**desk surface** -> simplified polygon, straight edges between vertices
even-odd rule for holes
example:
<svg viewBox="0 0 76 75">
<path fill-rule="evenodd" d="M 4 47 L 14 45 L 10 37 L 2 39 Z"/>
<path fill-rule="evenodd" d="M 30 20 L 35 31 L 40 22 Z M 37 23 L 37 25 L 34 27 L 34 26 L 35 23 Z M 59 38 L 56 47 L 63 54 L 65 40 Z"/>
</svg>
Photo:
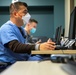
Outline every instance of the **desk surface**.
<svg viewBox="0 0 76 75">
<path fill-rule="evenodd" d="M 41 51 L 37 50 L 39 51 L 31 51 L 31 54 L 76 54 L 76 50 L 49 50 L 43 51 L 45 50 Z"/>
<path fill-rule="evenodd" d="M 50 61 L 39 61 L 41 62 L 37 61 L 25 61 L 23 62 L 17 62 L 13 65 L 0 74 L 1 75 L 76 75 L 76 67 L 73 66 L 69 64 L 53 63 Z"/>
</svg>

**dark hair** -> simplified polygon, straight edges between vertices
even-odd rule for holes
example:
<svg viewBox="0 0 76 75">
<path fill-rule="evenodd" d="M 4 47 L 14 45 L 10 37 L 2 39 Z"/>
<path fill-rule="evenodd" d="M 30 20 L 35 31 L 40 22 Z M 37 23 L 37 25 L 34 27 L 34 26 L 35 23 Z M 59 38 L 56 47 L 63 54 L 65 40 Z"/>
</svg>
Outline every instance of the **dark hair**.
<svg viewBox="0 0 76 75">
<path fill-rule="evenodd" d="M 32 19 L 29 19 L 30 24 L 32 22 L 34 22 L 38 24 L 38 21 L 35 21 L 37 20 L 30 18 Z"/>
<path fill-rule="evenodd" d="M 20 2 L 11 3 L 10 7 L 9 8 L 10 13 L 11 15 L 14 11 L 18 11 L 20 8 L 20 6 L 25 6 L 27 8 L 28 7 L 27 3 L 23 2 L 22 2 L 18 1 Z"/>
</svg>

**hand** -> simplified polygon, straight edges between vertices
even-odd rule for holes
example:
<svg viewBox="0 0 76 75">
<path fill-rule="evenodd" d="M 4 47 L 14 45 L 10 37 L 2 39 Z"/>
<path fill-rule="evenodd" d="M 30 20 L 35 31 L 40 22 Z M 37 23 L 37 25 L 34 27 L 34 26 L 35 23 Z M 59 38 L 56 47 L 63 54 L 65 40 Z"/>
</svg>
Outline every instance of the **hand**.
<svg viewBox="0 0 76 75">
<path fill-rule="evenodd" d="M 41 42 L 41 38 L 40 40 L 36 42 L 36 44 L 40 44 Z"/>
<path fill-rule="evenodd" d="M 54 50 L 56 46 L 55 47 L 55 43 L 51 41 L 47 41 L 47 42 L 40 44 L 40 50 Z"/>
<path fill-rule="evenodd" d="M 49 38 L 47 42 L 51 42 L 52 40 Z"/>
</svg>

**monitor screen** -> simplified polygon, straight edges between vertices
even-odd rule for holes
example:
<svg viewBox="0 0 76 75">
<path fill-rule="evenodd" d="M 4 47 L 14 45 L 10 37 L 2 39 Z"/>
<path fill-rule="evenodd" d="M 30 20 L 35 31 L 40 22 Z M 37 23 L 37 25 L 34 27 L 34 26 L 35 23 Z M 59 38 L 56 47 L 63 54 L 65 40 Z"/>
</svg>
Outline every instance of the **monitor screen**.
<svg viewBox="0 0 76 75">
<path fill-rule="evenodd" d="M 64 37 L 65 29 L 64 27 L 62 30 L 62 32 L 61 36 Z"/>
<path fill-rule="evenodd" d="M 55 42 L 56 42 L 58 37 L 59 27 L 57 27 L 55 33 Z"/>
<path fill-rule="evenodd" d="M 69 40 L 74 39 L 76 38 L 76 6 L 71 13 L 70 15 L 70 19 L 69 32 L 69 37 L 68 35 L 69 39 Z M 75 43 L 72 47 L 74 49 L 76 49 Z"/>
<path fill-rule="evenodd" d="M 72 40 L 70 39 L 75 39 L 76 31 L 76 6 L 73 11 L 72 11 L 70 15 L 70 19 L 69 32 L 69 39 Z"/>
<path fill-rule="evenodd" d="M 56 44 L 60 44 L 61 35 L 62 31 L 62 26 L 60 26 L 56 28 L 55 39 Z"/>
</svg>

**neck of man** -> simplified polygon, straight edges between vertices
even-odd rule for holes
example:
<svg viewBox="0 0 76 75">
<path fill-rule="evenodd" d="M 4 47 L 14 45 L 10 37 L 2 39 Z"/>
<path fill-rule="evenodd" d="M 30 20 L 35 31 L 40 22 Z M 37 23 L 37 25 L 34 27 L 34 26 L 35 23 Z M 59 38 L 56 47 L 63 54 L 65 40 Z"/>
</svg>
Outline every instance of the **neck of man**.
<svg viewBox="0 0 76 75">
<path fill-rule="evenodd" d="M 18 23 L 20 22 L 17 22 L 17 20 L 15 18 L 11 17 L 10 20 L 10 21 L 14 22 L 12 23 L 14 24 L 18 27 L 19 27 L 23 26 Z"/>
</svg>

